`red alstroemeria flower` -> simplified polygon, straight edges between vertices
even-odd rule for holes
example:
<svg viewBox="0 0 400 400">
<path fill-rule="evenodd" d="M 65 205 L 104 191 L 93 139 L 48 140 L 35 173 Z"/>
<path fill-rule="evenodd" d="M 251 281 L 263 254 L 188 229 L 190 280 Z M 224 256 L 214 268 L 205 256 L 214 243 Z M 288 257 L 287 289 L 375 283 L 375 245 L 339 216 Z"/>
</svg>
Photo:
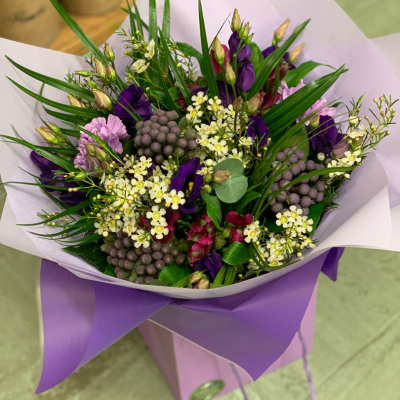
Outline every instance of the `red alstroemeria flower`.
<svg viewBox="0 0 400 400">
<path fill-rule="evenodd" d="M 213 242 L 212 239 L 207 238 L 203 238 L 193 244 L 189 250 L 188 255 L 190 261 L 190 265 L 193 265 L 197 261 L 199 261 L 205 258 L 210 250 Z"/>
<path fill-rule="evenodd" d="M 215 234 L 215 227 L 209 216 L 205 213 L 194 222 L 193 222 L 190 230 L 187 234 L 188 240 L 192 241 L 197 242 L 204 238 L 212 239 Z"/>
<path fill-rule="evenodd" d="M 226 216 L 226 222 L 230 223 L 236 227 L 243 227 L 249 225 L 253 222 L 253 217 L 251 214 L 241 215 L 234 211 L 230 211 Z"/>
<path fill-rule="evenodd" d="M 232 229 L 231 232 L 231 238 L 230 243 L 237 241 L 236 242 L 244 243 L 245 236 L 243 234 L 243 230 L 241 229 Z"/>
</svg>

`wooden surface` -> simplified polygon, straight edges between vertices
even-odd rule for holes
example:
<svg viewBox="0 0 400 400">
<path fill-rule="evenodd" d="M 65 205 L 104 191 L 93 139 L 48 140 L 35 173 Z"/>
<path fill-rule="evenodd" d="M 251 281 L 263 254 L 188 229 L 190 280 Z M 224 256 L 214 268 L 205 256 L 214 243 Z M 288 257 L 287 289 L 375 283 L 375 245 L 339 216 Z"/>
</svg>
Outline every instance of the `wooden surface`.
<svg viewBox="0 0 400 400">
<path fill-rule="evenodd" d="M 101 15 L 88 16 L 82 15 L 71 15 L 96 45 L 102 45 L 117 29 L 122 23 L 126 19 L 127 15 L 120 7 L 105 14 Z M 64 24 L 60 32 L 55 39 L 48 47 L 53 50 L 80 55 L 87 53 L 87 49 L 82 44 L 70 28 L 64 23 Z M 121 7 L 127 8 L 126 0 L 121 0 Z"/>
<path fill-rule="evenodd" d="M 370 250 L 347 249 L 340 263 L 338 282 L 334 283 L 322 275 L 319 280 L 314 348 L 309 360 L 319 400 L 400 400 L 400 254 Z M 133 331 L 86 365 L 55 388 L 38 396 L 33 395 L 40 375 L 41 357 L 36 289 L 39 279 L 39 259 L 0 245 L 0 400 L 90 400 L 129 400 L 173 400 L 171 392 L 137 331 Z M 399 31 L 400 0 L 337 0 L 370 38 Z M 250 400 L 310 400 L 306 379 L 300 360 L 247 386 Z M 92 38 L 100 43 L 110 34 L 105 32 L 106 26 L 92 21 Z M 59 39 L 64 51 L 86 52 L 65 36 Z M 239 391 L 234 391 L 222 400 L 243 400 Z M 0 209 L 5 196 L 0 187 Z M 120 22 L 107 19 L 106 24 Z"/>
</svg>

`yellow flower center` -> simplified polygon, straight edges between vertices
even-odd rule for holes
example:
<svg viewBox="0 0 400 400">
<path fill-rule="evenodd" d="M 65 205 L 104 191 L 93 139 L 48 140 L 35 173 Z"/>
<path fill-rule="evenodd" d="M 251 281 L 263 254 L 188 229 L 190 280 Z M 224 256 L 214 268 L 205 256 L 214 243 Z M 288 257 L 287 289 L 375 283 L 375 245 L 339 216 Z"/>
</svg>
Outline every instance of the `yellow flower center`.
<svg viewBox="0 0 400 400">
<path fill-rule="evenodd" d="M 138 189 L 143 189 L 144 187 L 144 182 L 142 181 L 138 181 L 136 185 Z"/>
<path fill-rule="evenodd" d="M 161 217 L 161 213 L 157 211 L 155 211 L 152 216 L 154 220 L 159 220 Z"/>
<path fill-rule="evenodd" d="M 222 145 L 218 143 L 218 144 L 215 145 L 215 151 L 218 151 L 219 152 L 223 150 L 223 146 Z"/>
<path fill-rule="evenodd" d="M 256 236 L 256 232 L 255 231 L 250 231 L 249 236 L 249 237 L 254 238 Z"/>
<path fill-rule="evenodd" d="M 272 266 L 278 266 L 278 262 L 274 260 L 275 261 L 273 261 L 269 264 Z"/>
<path fill-rule="evenodd" d="M 181 196 L 175 195 L 174 195 L 171 200 L 173 204 L 174 203 L 175 204 L 179 204 L 181 200 L 180 197 Z"/>
<path fill-rule="evenodd" d="M 193 109 L 190 113 L 191 117 L 197 117 L 198 113 L 197 109 Z"/>
<path fill-rule="evenodd" d="M 161 199 L 162 198 L 164 194 L 162 190 L 158 190 L 156 193 L 155 197 L 158 199 Z"/>
<path fill-rule="evenodd" d="M 298 216 L 297 212 L 293 211 L 291 213 L 291 217 L 296 218 Z"/>
<path fill-rule="evenodd" d="M 288 218 L 286 216 L 282 216 L 280 219 L 280 220 L 282 224 L 286 224 L 288 222 Z"/>
<path fill-rule="evenodd" d="M 207 146 L 209 142 L 209 140 L 207 139 L 202 139 L 200 142 L 201 145 L 203 146 Z"/>
<path fill-rule="evenodd" d="M 213 103 L 212 106 L 211 105 L 213 111 L 216 112 L 219 110 L 219 105 L 217 103 Z"/>
<path fill-rule="evenodd" d="M 282 253 L 278 250 L 275 250 L 274 252 L 275 256 L 278 256 Z"/>
<path fill-rule="evenodd" d="M 188 198 L 190 195 L 191 190 L 192 192 L 193 186 L 193 182 L 189 182 L 188 185 L 188 189 L 187 187 L 186 194 Z"/>
<path fill-rule="evenodd" d="M 158 235 L 159 234 L 163 233 L 164 229 L 164 227 L 162 226 L 156 226 L 155 231 Z"/>
</svg>

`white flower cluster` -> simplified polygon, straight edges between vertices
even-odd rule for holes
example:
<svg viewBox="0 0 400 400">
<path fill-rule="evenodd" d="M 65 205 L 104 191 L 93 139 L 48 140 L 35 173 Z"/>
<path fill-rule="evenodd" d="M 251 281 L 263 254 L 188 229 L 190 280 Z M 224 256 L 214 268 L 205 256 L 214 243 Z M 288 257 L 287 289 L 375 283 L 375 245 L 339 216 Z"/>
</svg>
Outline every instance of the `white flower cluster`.
<svg viewBox="0 0 400 400">
<path fill-rule="evenodd" d="M 149 63 L 148 61 L 154 57 L 155 53 L 155 43 L 153 39 L 149 42 L 141 41 L 136 41 L 132 46 L 133 51 L 138 51 L 144 53 L 144 59 L 138 59 L 133 63 L 131 67 L 134 72 L 140 74 L 147 70 Z"/>
<path fill-rule="evenodd" d="M 197 142 L 200 146 L 200 157 L 204 162 L 206 166 L 202 171 L 199 171 L 200 174 L 205 175 L 212 172 L 212 168 L 218 163 L 228 158 L 235 158 L 242 161 L 246 165 L 250 158 L 245 153 L 236 147 L 248 147 L 254 144 L 253 139 L 245 140 L 246 144 L 242 144 L 242 140 L 238 142 L 236 137 L 241 128 L 238 118 L 235 119 L 235 112 L 231 104 L 226 108 L 221 105 L 221 101 L 218 97 L 210 98 L 204 93 L 200 91 L 192 97 L 193 104 L 187 108 L 186 118 L 189 126 L 197 132 Z"/>
<path fill-rule="evenodd" d="M 302 216 L 302 210 L 292 205 L 289 210 L 283 213 L 278 213 L 276 216 L 277 220 L 275 225 L 284 227 L 283 232 L 275 233 L 268 233 L 263 241 L 255 241 L 259 256 L 271 267 L 277 267 L 289 262 L 295 257 L 302 259 L 302 252 L 304 249 L 311 248 L 315 246 L 312 239 L 307 235 L 312 231 L 313 221 L 306 216 Z M 248 270 L 258 271 L 260 268 L 254 260 L 248 264 Z M 260 229 L 259 236 L 261 232 L 261 227 Z"/>
<path fill-rule="evenodd" d="M 351 167 L 358 163 L 362 161 L 361 154 L 361 150 L 356 150 L 354 151 L 349 151 L 345 152 L 343 157 L 338 159 L 331 160 L 328 164 L 327 166 L 328 168 L 343 167 Z M 347 180 L 350 176 L 349 174 L 343 171 L 341 172 L 334 172 L 329 174 L 329 177 L 332 178 L 336 176 L 339 176 L 344 175 Z"/>
<path fill-rule="evenodd" d="M 98 195 L 94 201 L 95 207 L 94 215 L 96 219 L 95 226 L 97 233 L 106 237 L 111 232 L 117 232 L 122 229 L 134 240 L 137 247 L 142 245 L 147 248 L 150 244 L 150 235 L 160 239 L 169 233 L 165 216 L 167 208 L 178 209 L 179 205 L 185 203 L 184 192 L 169 191 L 170 179 L 173 173 L 167 161 L 162 167 L 156 166 L 150 176 L 148 172 L 153 163 L 151 158 L 142 157 L 138 159 L 133 156 L 124 158 L 125 163 L 116 170 L 114 175 L 103 175 L 101 182 L 106 193 L 102 196 Z M 139 216 L 147 218 L 151 227 L 150 232 L 139 226 Z"/>
</svg>

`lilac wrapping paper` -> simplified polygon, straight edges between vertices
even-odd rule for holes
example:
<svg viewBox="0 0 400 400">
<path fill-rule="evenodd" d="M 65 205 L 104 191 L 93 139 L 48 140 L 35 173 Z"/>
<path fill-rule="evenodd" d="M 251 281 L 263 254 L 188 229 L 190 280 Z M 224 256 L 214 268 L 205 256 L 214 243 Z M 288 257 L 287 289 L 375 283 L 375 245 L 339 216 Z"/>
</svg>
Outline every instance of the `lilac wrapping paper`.
<svg viewBox="0 0 400 400">
<path fill-rule="evenodd" d="M 285 351 L 299 328 L 321 270 L 330 275 L 335 270 L 343 249 L 333 249 L 311 261 L 301 268 L 271 282 L 246 292 L 222 298 L 198 300 L 177 300 L 157 294 L 78 278 L 74 274 L 52 262 L 43 259 L 40 282 L 44 339 L 43 371 L 36 394 L 45 391 L 56 385 L 130 331 L 149 318 L 200 346 L 241 367 L 255 380 Z M 239 339 L 242 343 L 239 349 L 236 344 Z"/>
</svg>

